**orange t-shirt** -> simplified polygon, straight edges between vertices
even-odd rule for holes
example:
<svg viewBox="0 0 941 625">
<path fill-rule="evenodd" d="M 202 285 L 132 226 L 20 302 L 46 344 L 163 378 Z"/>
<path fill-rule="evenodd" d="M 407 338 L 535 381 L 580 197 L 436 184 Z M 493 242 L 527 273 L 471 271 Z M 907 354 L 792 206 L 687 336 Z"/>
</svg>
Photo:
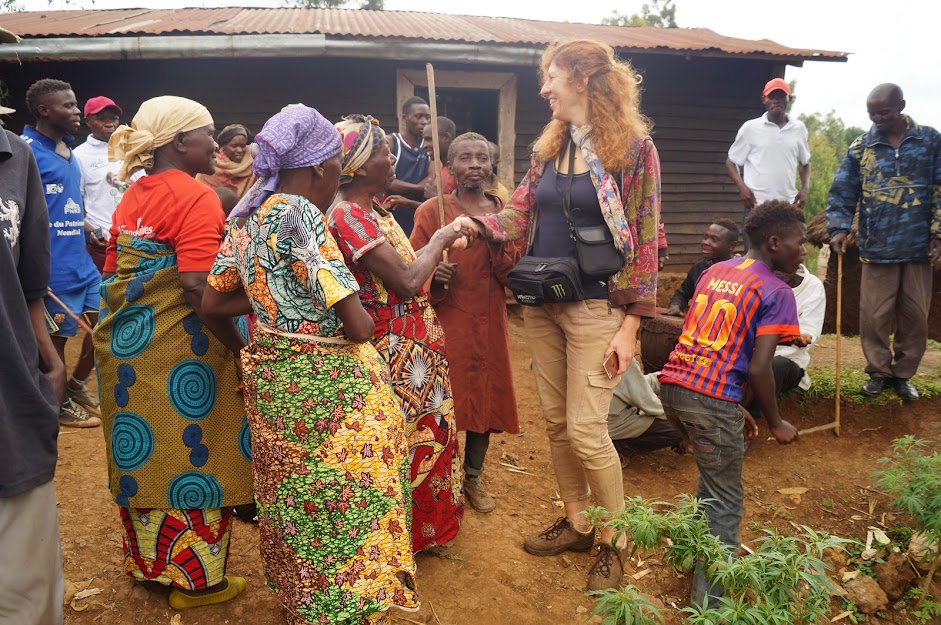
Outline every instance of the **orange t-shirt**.
<svg viewBox="0 0 941 625">
<path fill-rule="evenodd" d="M 116 272 L 116 248 L 118 235 L 125 234 L 169 244 L 176 252 L 179 272 L 210 272 L 222 241 L 225 218 L 219 198 L 212 189 L 179 170 L 171 170 L 154 175 L 145 176 L 132 184 L 124 195 L 114 214 L 104 271 L 110 273 Z"/>
</svg>

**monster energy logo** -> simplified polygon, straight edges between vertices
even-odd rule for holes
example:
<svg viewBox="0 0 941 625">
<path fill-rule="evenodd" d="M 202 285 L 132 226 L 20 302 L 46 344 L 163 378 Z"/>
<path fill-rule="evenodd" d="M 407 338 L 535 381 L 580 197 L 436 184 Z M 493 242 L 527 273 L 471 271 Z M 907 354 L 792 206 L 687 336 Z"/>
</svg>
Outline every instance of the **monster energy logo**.
<svg viewBox="0 0 941 625">
<path fill-rule="evenodd" d="M 566 292 L 563 284 L 557 283 L 550 286 L 552 292 L 559 300 L 566 296 Z"/>
</svg>

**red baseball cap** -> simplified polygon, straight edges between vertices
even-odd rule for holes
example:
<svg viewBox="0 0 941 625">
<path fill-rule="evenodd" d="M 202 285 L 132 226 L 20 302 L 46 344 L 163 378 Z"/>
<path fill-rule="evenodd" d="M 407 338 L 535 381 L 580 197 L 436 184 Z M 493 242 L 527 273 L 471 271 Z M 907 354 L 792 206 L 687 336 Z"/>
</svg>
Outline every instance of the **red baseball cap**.
<svg viewBox="0 0 941 625">
<path fill-rule="evenodd" d="M 767 96 L 772 92 L 776 90 L 782 90 L 787 96 L 791 96 L 790 86 L 783 78 L 775 78 L 766 83 L 762 92 L 762 96 Z"/>
<path fill-rule="evenodd" d="M 107 108 L 116 108 L 119 114 L 123 114 L 122 109 L 110 98 L 103 96 L 98 96 L 89 99 L 86 103 L 84 109 L 84 116 L 96 114 Z"/>
</svg>

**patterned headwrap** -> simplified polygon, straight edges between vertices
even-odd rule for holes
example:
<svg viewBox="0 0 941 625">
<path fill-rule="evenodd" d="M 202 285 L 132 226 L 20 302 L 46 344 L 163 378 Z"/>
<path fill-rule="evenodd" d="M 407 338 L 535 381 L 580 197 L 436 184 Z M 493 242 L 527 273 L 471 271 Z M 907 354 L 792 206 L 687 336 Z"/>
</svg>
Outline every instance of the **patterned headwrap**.
<svg viewBox="0 0 941 625">
<path fill-rule="evenodd" d="M 217 143 L 220 147 L 228 143 L 238 136 L 241 135 L 246 137 L 246 142 L 250 137 L 250 136 L 246 127 L 240 124 L 233 124 L 227 126 L 220 131 L 216 139 Z"/>
<path fill-rule="evenodd" d="M 343 121 L 336 124 L 336 128 L 341 133 L 343 158 L 341 166 L 340 185 L 346 184 L 352 181 L 354 174 L 365 164 L 375 151 L 383 145 L 387 145 L 385 133 L 379 125 L 379 121 L 370 116 L 354 114 L 343 117 Z"/>
<path fill-rule="evenodd" d="M 111 136 L 108 147 L 110 161 L 124 161 L 118 176 L 119 180 L 130 180 L 132 174 L 142 169 L 149 170 L 153 167 L 155 150 L 172 142 L 177 134 L 212 125 L 213 120 L 206 107 L 192 100 L 175 96 L 160 96 L 146 101 L 141 105 L 130 126 L 122 125 Z"/>
<path fill-rule="evenodd" d="M 245 217 L 261 206 L 278 186 L 280 170 L 306 167 L 321 164 L 340 153 L 341 149 L 340 135 L 331 123 L 313 108 L 302 106 L 293 106 L 278 113 L 268 120 L 261 131 L 255 137 L 256 150 L 252 149 L 254 157 L 253 170 L 257 180 L 230 215 L 230 220 Z"/>
</svg>

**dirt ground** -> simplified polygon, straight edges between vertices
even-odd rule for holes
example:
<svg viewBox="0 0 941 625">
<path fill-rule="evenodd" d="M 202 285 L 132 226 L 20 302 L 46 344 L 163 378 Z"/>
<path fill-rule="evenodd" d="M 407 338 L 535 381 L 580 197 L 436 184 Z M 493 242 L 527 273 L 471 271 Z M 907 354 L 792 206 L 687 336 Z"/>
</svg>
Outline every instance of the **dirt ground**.
<svg viewBox="0 0 941 625">
<path fill-rule="evenodd" d="M 460 535 L 449 548 L 418 556 L 418 586 L 423 604 L 420 613 L 395 616 L 394 624 L 489 625 L 553 625 L 590 623 L 593 602 L 583 594 L 589 558 L 585 553 L 538 559 L 523 552 L 522 536 L 542 529 L 561 514 L 538 403 L 519 321 L 511 322 L 511 348 L 523 432 L 493 437 L 485 479 L 499 506 L 488 516 L 468 510 Z M 766 428 L 746 458 L 744 478 L 747 496 L 742 540 L 755 538 L 757 526 L 773 526 L 786 533 L 794 533 L 793 524 L 802 524 L 843 537 L 865 539 L 866 527 L 895 521 L 883 497 L 869 491 L 877 459 L 889 454 L 892 439 L 909 433 L 931 441 L 936 450 L 941 440 L 940 400 L 926 400 L 905 406 L 893 398 L 880 408 L 844 402 L 842 437 L 827 433 L 807 435 L 797 444 L 784 448 L 769 440 Z M 106 467 L 102 430 L 63 430 L 60 435 L 60 457 L 56 480 L 66 579 L 102 591 L 66 607 L 65 624 L 129 624 L 220 625 L 228 623 L 279 624 L 285 622 L 276 595 L 265 586 L 256 526 L 236 520 L 227 570 L 248 579 L 247 592 L 230 604 L 193 610 L 177 615 L 167 606 L 166 589 L 136 586 L 122 573 L 120 520 L 106 488 Z M 696 470 L 693 458 L 663 450 L 633 458 L 624 472 L 625 494 L 664 499 L 695 489 Z M 676 577 L 667 567 L 648 562 L 639 568 L 629 565 L 625 579 L 668 605 L 683 606 L 689 589 L 689 579 Z M 783 408 L 785 417 L 802 429 L 832 421 L 833 401 L 820 400 L 806 407 L 789 398 Z M 832 363 L 835 357 L 834 337 L 827 337 L 813 353 L 814 365 Z M 843 340 L 843 366 L 861 366 L 862 357 L 856 340 Z M 921 372 L 937 379 L 941 366 L 941 351 L 931 347 Z M 776 490 L 797 485 L 810 489 L 797 504 Z M 528 473 L 513 473 L 499 463 L 505 453 Z M 69 345 L 73 359 L 78 345 Z M 870 616 L 869 623 L 885 622 Z M 833 615 L 841 610 L 835 601 Z"/>
</svg>

